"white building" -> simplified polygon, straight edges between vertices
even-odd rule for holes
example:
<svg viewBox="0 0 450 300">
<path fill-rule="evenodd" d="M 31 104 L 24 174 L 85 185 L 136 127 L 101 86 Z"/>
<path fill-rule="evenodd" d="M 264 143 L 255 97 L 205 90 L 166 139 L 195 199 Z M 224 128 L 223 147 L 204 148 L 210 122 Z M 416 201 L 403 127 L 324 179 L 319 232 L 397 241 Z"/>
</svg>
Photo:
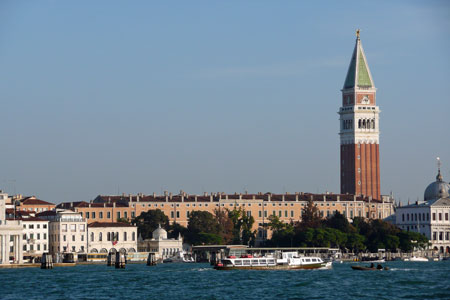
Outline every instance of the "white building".
<svg viewBox="0 0 450 300">
<path fill-rule="evenodd" d="M 43 253 L 49 252 L 49 244 L 48 240 L 49 230 L 49 221 L 39 218 L 31 216 L 29 217 L 23 216 L 19 219 L 22 220 L 23 228 L 23 252 L 24 257 L 41 257 Z"/>
<path fill-rule="evenodd" d="M 137 227 L 126 223 L 114 222 L 94 222 L 88 225 L 88 253 L 106 253 L 119 251 L 123 253 L 130 253 L 137 252 Z"/>
<path fill-rule="evenodd" d="M 8 198 L 7 194 L 0 190 L 0 264 L 8 264 L 12 261 L 14 263 L 22 263 L 23 259 L 22 232 L 23 231 L 22 222 L 19 220 L 6 220 L 5 207 L 5 203 Z"/>
<path fill-rule="evenodd" d="M 159 225 L 157 229 L 153 231 L 152 235 L 152 239 L 140 240 L 138 242 L 138 246 L 139 252 L 152 252 L 156 254 L 156 259 L 163 259 L 175 256 L 177 253 L 181 253 L 183 250 L 183 240 L 180 234 L 177 239 L 167 239 L 167 231 L 165 230 Z"/>
<path fill-rule="evenodd" d="M 418 232 L 425 235 L 430 241 L 432 249 L 441 253 L 450 253 L 450 220 L 449 216 L 450 212 L 450 183 L 444 182 L 439 168 L 436 181 L 430 184 L 426 189 L 424 195 L 424 201 L 410 205 L 398 207 L 396 213 L 396 225 L 404 230 Z"/>
<path fill-rule="evenodd" d="M 49 250 L 53 255 L 65 253 L 70 253 L 87 254 L 87 224 L 86 220 L 82 218 L 81 214 L 70 210 L 57 210 L 55 211 L 47 211 L 37 214 L 38 217 L 49 221 L 49 230 L 48 234 L 49 242 Z"/>
</svg>

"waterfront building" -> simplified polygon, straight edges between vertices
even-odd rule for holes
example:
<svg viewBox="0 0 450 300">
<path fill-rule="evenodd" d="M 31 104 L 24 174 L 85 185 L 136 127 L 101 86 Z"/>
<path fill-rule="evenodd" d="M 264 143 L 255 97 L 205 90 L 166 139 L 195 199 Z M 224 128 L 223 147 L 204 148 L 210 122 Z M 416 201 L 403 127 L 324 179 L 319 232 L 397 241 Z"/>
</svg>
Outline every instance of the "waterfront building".
<svg viewBox="0 0 450 300">
<path fill-rule="evenodd" d="M 36 217 L 34 211 L 29 212 L 27 211 L 16 211 L 15 214 L 13 209 L 7 209 L 7 220 L 20 220 L 22 224 L 23 228 L 23 257 L 32 259 L 37 257 L 41 257 L 43 253 L 48 252 L 48 227 L 49 221 Z"/>
<path fill-rule="evenodd" d="M 88 253 L 107 253 L 112 252 L 114 253 L 119 251 L 123 253 L 130 253 L 137 252 L 137 227 L 130 224 L 119 222 L 95 222 L 88 224 Z"/>
<path fill-rule="evenodd" d="M 17 195 L 12 198 L 13 205 L 15 202 L 15 207 L 17 211 L 32 211 L 36 212 L 36 213 L 55 209 L 56 205 L 52 203 L 42 200 L 39 199 L 34 196 L 26 197 L 22 197 L 21 195 Z"/>
<path fill-rule="evenodd" d="M 151 210 L 160 209 L 167 215 L 171 223 L 178 223 L 184 226 L 188 226 L 189 214 L 193 211 L 207 211 L 214 214 L 215 210 L 232 209 L 244 209 L 246 214 L 254 217 L 255 221 L 253 229 L 257 231 L 257 242 L 263 242 L 268 236 L 262 225 L 269 223 L 268 216 L 277 215 L 283 222 L 300 221 L 302 212 L 308 201 L 312 200 L 318 207 L 320 216 L 324 218 L 330 216 L 336 212 L 340 212 L 350 220 L 355 217 L 360 217 L 376 219 L 384 219 L 394 213 L 393 198 L 384 195 L 381 200 L 353 195 L 327 193 L 323 194 L 296 193 L 292 194 L 276 194 L 266 193 L 250 194 L 246 193 L 240 194 L 232 194 L 216 193 L 200 195 L 189 195 L 182 191 L 177 196 L 167 192 L 163 195 L 146 195 L 140 194 L 136 195 L 108 196 L 100 195 L 91 202 L 84 202 L 62 203 L 58 207 L 70 208 L 74 211 L 82 214 L 88 223 L 99 222 L 116 222 L 120 217 L 130 220 L 144 212 Z"/>
<path fill-rule="evenodd" d="M 424 193 L 424 201 L 418 201 L 415 203 L 397 207 L 396 215 L 396 225 L 400 228 L 404 230 L 417 232 L 425 235 L 430 241 L 432 249 L 441 253 L 450 253 L 450 220 L 449 216 L 450 212 L 450 184 L 444 181 L 439 167 L 435 182 L 429 184 Z"/>
<path fill-rule="evenodd" d="M 361 42 L 358 29 L 357 34 L 356 42 L 344 85 L 342 91 L 342 106 L 339 111 L 340 119 L 340 162 L 341 194 L 349 194 L 362 195 L 376 199 L 381 199 L 380 190 L 379 127 L 379 108 L 376 104 L 376 90 L 363 48 Z"/>
<path fill-rule="evenodd" d="M 181 253 L 183 250 L 183 240 L 180 234 L 176 239 L 172 238 L 168 238 L 167 231 L 159 226 L 152 234 L 152 238 L 143 240 L 141 239 L 138 240 L 138 252 L 150 252 L 155 253 L 156 259 L 163 259 L 175 256 L 177 253 Z"/>
<path fill-rule="evenodd" d="M 8 264 L 12 261 L 14 263 L 23 263 L 23 248 L 22 231 L 23 233 L 22 221 L 18 220 L 7 220 L 6 217 L 5 206 L 8 198 L 8 194 L 0 190 L 0 264 Z"/>
<path fill-rule="evenodd" d="M 49 234 L 48 232 L 49 240 L 49 252 L 55 256 L 64 254 L 65 253 L 87 254 L 87 221 L 80 215 L 82 214 L 69 210 L 62 210 L 58 209 L 53 211 L 45 211 L 36 215 L 38 217 L 49 221 Z"/>
</svg>

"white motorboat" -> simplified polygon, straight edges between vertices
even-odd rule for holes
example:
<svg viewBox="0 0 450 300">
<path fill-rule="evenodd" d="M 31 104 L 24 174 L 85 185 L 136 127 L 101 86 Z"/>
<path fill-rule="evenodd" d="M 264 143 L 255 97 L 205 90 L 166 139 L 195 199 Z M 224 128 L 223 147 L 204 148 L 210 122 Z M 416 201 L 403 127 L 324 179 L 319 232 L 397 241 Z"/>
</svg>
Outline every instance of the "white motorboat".
<svg viewBox="0 0 450 300">
<path fill-rule="evenodd" d="M 179 262 L 186 263 L 191 263 L 195 262 L 194 258 L 188 253 L 187 253 L 183 251 L 179 251 L 181 252 L 177 252 L 174 256 L 167 258 L 163 260 L 163 263 L 181 263 Z"/>
<path fill-rule="evenodd" d="M 424 257 L 419 257 L 413 256 L 409 258 L 405 258 L 404 261 L 417 262 L 426 262 L 430 261 L 428 259 Z"/>
<path fill-rule="evenodd" d="M 262 270 L 267 270 L 312 269 L 329 269 L 333 266 L 331 262 L 325 262 L 319 257 L 299 257 L 296 252 L 283 252 L 281 258 L 277 259 L 269 256 L 259 257 L 254 257 L 251 255 L 244 255 L 240 257 L 230 256 L 223 260 L 214 267 L 217 270 L 249 269 Z"/>
</svg>

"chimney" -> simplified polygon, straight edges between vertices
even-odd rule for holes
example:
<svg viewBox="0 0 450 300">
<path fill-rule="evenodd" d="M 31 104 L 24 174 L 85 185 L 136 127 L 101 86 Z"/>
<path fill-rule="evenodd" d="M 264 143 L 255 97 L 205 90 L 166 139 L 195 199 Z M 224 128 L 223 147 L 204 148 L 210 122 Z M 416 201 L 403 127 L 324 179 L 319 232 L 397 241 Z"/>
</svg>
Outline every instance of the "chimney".
<svg viewBox="0 0 450 300">
<path fill-rule="evenodd" d="M 164 191 L 164 196 L 168 197 L 166 196 L 168 196 L 168 191 Z"/>
<path fill-rule="evenodd" d="M 208 193 L 206 192 L 205 191 L 203 196 L 205 197 L 208 196 Z"/>
<path fill-rule="evenodd" d="M 154 191 L 153 193 L 153 198 L 157 197 L 156 196 L 156 193 Z"/>
</svg>

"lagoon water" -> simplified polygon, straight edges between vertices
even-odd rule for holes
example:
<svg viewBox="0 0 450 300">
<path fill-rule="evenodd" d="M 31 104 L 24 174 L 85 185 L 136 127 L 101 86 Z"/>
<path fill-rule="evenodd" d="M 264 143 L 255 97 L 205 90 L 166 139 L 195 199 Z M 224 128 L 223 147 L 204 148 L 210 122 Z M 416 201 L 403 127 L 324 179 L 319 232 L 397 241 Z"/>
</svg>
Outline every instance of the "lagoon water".
<svg viewBox="0 0 450 300">
<path fill-rule="evenodd" d="M 414 262 L 388 262 L 391 271 L 355 271 L 351 269 L 351 263 L 335 264 L 331 270 L 260 271 L 254 270 L 224 271 L 216 271 L 208 264 L 163 264 L 148 268 L 145 264 L 127 264 L 126 269 L 120 270 L 104 265 L 81 265 L 74 267 L 61 267 L 50 270 L 42 270 L 38 268 L 10 269 L 0 269 L 0 299 L 177 299 L 331 299 L 450 299 L 450 261 L 424 263 Z"/>
</svg>

